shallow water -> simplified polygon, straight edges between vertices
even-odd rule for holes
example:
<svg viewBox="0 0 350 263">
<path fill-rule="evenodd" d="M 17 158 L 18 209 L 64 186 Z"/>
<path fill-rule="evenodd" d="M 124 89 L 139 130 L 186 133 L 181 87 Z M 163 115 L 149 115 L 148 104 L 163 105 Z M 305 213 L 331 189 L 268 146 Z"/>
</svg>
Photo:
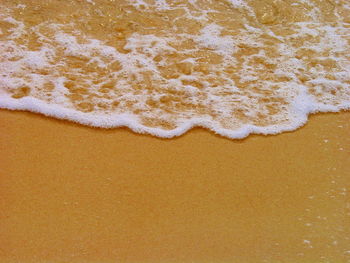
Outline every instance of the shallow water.
<svg viewBox="0 0 350 263">
<path fill-rule="evenodd" d="M 271 134 L 294 129 L 306 123 L 308 113 L 323 111 L 337 111 L 350 108 L 350 4 L 344 0 L 263 0 L 259 1 L 227 0 L 156 1 L 152 0 L 75 0 L 63 1 L 3 0 L 0 4 L 1 11 L 0 18 L 0 108 L 29 110 L 94 126 L 107 127 L 127 126 L 135 131 L 148 133 L 162 137 L 178 136 L 194 126 L 203 126 L 229 138 L 240 138 L 252 133 Z"/>
</svg>

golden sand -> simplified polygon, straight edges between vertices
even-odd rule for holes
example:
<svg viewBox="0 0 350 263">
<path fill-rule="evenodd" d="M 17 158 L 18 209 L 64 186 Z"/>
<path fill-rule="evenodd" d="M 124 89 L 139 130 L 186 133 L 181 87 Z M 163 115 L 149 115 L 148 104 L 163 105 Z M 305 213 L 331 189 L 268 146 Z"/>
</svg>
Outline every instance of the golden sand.
<svg viewBox="0 0 350 263">
<path fill-rule="evenodd" d="M 350 113 L 314 115 L 308 124 L 300 130 L 275 136 L 251 136 L 244 140 L 228 140 L 201 129 L 196 129 L 179 138 L 168 140 L 135 134 L 126 129 L 105 130 L 90 128 L 25 112 L 13 112 L 0 110 L 0 262 L 5 263 L 63 263 L 113 263 L 117 262 L 188 263 L 218 262 L 227 263 L 289 262 L 293 263 L 348 262 L 350 258 L 349 246 L 350 242 L 349 192 L 350 182 Z"/>
<path fill-rule="evenodd" d="M 300 130 L 275 136 L 251 136 L 244 140 L 228 140 L 199 127 L 176 139 L 168 140 L 133 133 L 126 129 L 95 129 L 30 113 L 0 110 L 0 263 L 259 263 L 263 262 L 310 263 L 344 263 L 350 261 L 350 112 L 312 116 L 308 124 Z M 155 5 L 157 1 L 145 0 L 146 5 L 135 8 L 125 0 L 68 1 L 0 0 L 0 6 L 6 6 L 11 16 L 24 24 L 21 32 L 19 24 L 0 16 L 1 40 L 9 63 L 13 68 L 3 67 L 0 91 L 16 102 L 31 96 L 54 105 L 56 100 L 86 116 L 95 110 L 107 114 L 128 111 L 140 117 L 142 125 L 169 130 L 177 126 L 177 117 L 186 118 L 202 114 L 218 121 L 223 128 L 235 130 L 235 125 L 251 124 L 263 127 L 277 123 L 273 116 L 284 116 L 290 97 L 288 83 L 303 85 L 318 102 L 340 108 L 349 96 L 349 77 L 345 73 L 340 86 L 312 84 L 320 76 L 330 83 L 337 80 L 341 67 L 346 68 L 348 44 L 342 47 L 342 52 L 332 49 L 327 30 L 344 22 L 344 33 L 349 29 L 349 9 L 336 6 L 345 6 L 346 0 L 325 0 L 295 1 L 249 0 L 254 16 L 234 8 L 226 1 L 197 1 L 199 7 L 186 9 L 197 19 L 186 19 L 184 8 L 190 2 L 181 0 L 168 1 L 175 9 L 162 12 L 147 9 L 147 5 Z M 239 43 L 235 58 L 239 63 L 222 63 L 224 59 L 214 52 L 218 47 L 214 45 L 191 51 L 199 45 L 189 41 L 169 41 L 175 52 L 164 51 L 156 56 L 147 53 L 147 44 L 135 50 L 152 62 L 141 66 L 141 73 L 135 77 L 131 71 L 118 75 L 122 65 L 87 46 L 79 46 L 73 55 L 65 54 L 70 45 L 58 44 L 73 35 L 81 45 L 87 44 L 87 39 L 96 39 L 125 55 L 130 53 L 127 43 L 136 33 L 139 40 L 153 34 L 159 37 L 177 36 L 183 33 L 194 36 L 212 22 L 223 27 L 220 38 L 238 35 L 245 26 L 243 20 L 252 28 L 268 30 L 258 38 L 264 45 L 260 48 Z M 279 44 L 281 38 L 293 47 L 304 68 L 292 80 L 274 73 L 281 66 Z M 27 60 L 18 64 L 23 49 L 33 55 L 45 45 L 55 48 L 48 67 Z M 205 97 L 210 93 L 220 98 L 218 102 L 236 103 L 227 116 L 223 117 L 225 110 Z M 294 33 L 289 26 L 305 21 L 308 34 L 293 38 Z M 250 67 L 256 78 L 242 83 L 244 63 Z M 52 81 L 64 76 L 61 101 Z M 208 18 L 197 24 L 202 8 L 210 10 Z M 156 77 L 144 70 L 154 64 L 160 72 Z M 195 96 L 181 89 L 185 86 L 195 90 L 198 101 L 192 100 Z M 238 90 L 219 88 L 234 81 Z M 321 45 L 324 49 L 320 54 L 308 45 Z M 181 82 L 177 88 L 167 85 L 175 79 Z M 312 15 L 312 6 L 320 10 L 315 19 Z M 57 41 L 57 29 L 66 34 Z M 100 57 L 105 66 L 91 60 Z M 248 99 L 244 102 L 236 100 L 238 95 Z M 323 32 L 318 25 L 330 25 Z M 16 48 L 5 46 L 13 40 Z M 5 72 L 9 73 L 9 80 L 3 81 Z M 271 89 L 265 89 L 268 82 L 273 82 Z M 24 34 L 9 40 L 9 35 Z M 347 35 L 343 33 L 343 40 L 350 41 Z M 192 73 L 198 79 L 188 79 Z M 262 49 L 266 56 L 259 56 Z"/>
</svg>

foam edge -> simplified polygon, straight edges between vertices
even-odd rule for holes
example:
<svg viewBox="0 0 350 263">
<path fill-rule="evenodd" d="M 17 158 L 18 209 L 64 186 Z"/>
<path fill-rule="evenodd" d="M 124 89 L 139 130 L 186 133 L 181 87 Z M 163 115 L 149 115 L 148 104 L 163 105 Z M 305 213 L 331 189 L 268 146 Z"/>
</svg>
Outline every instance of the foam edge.
<svg viewBox="0 0 350 263">
<path fill-rule="evenodd" d="M 151 128 L 140 124 L 134 116 L 130 114 L 121 114 L 108 117 L 94 114 L 92 119 L 91 113 L 85 113 L 57 106 L 52 106 L 37 99 L 32 98 L 13 99 L 9 98 L 0 102 L 0 109 L 4 109 L 16 111 L 27 111 L 58 119 L 71 121 L 75 123 L 97 128 L 104 128 L 109 129 L 125 127 L 136 133 L 143 134 L 147 134 L 158 137 L 170 139 L 175 137 L 179 137 L 195 127 L 200 127 L 211 131 L 218 135 L 231 139 L 242 139 L 247 137 L 252 134 L 269 135 L 276 135 L 281 133 L 294 131 L 303 126 L 307 123 L 310 114 L 333 112 L 339 112 L 345 110 L 350 110 L 350 102 L 337 107 L 333 106 L 317 105 L 308 111 L 299 111 L 296 119 L 289 125 L 273 125 L 262 127 L 249 124 L 242 127 L 236 130 L 231 130 L 222 128 L 218 128 L 213 124 L 198 118 L 191 119 L 177 128 L 172 130 L 165 130 L 157 128 Z"/>
</svg>

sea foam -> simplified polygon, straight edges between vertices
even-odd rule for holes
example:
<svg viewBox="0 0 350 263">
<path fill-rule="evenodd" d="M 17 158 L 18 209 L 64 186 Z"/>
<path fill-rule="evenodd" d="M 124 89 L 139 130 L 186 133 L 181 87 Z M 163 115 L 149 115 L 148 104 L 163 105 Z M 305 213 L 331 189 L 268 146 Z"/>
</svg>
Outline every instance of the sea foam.
<svg viewBox="0 0 350 263">
<path fill-rule="evenodd" d="M 3 11 L 0 16 L 0 107 L 13 110 L 26 110 L 91 126 L 109 128 L 126 126 L 138 133 L 145 133 L 168 138 L 180 135 L 198 125 L 230 138 L 242 138 L 252 133 L 271 134 L 294 130 L 306 123 L 309 114 L 319 112 L 334 112 L 350 109 L 350 26 L 349 22 L 350 6 L 346 1 L 274 1 L 217 0 L 213 1 L 140 1 L 136 0 L 100 1 L 52 1 L 33 7 L 25 0 L 18 6 L 9 1 L 0 4 Z"/>
</svg>

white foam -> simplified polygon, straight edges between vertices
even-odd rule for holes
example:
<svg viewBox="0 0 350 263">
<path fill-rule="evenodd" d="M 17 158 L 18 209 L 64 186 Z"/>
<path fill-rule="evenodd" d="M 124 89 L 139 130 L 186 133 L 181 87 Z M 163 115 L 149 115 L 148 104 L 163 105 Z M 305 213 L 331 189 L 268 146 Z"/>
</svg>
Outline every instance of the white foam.
<svg viewBox="0 0 350 263">
<path fill-rule="evenodd" d="M 228 0 L 228 2 L 230 2 L 234 7 L 238 8 L 247 7 L 247 3 L 243 0 Z"/>
<path fill-rule="evenodd" d="M 291 124 L 285 125 L 273 125 L 262 127 L 251 125 L 245 125 L 236 130 L 225 129 L 218 126 L 208 118 L 196 118 L 188 119 L 178 127 L 170 131 L 157 128 L 152 128 L 142 125 L 138 120 L 137 116 L 129 114 L 113 114 L 109 115 L 89 114 L 66 108 L 58 105 L 49 104 L 37 99 L 28 97 L 20 99 L 15 99 L 2 97 L 0 103 L 0 108 L 12 110 L 27 110 L 33 112 L 40 113 L 46 116 L 54 117 L 59 119 L 63 119 L 94 127 L 110 128 L 127 127 L 133 131 L 139 133 L 150 134 L 158 137 L 167 138 L 171 138 L 182 135 L 194 127 L 201 127 L 209 129 L 215 133 L 231 139 L 239 139 L 244 138 L 253 133 L 256 134 L 270 135 L 298 129 L 306 123 L 310 113 L 323 112 L 336 112 L 343 110 L 350 109 L 350 102 L 337 107 L 329 105 L 324 105 L 310 102 L 310 100 L 302 96 L 294 103 L 294 119 Z"/>
<path fill-rule="evenodd" d="M 26 110 L 91 126 L 109 128 L 126 126 L 136 132 L 167 138 L 181 135 L 193 127 L 198 126 L 204 127 L 228 138 L 242 138 L 252 133 L 271 134 L 294 130 L 306 123 L 309 114 L 319 112 L 335 112 L 350 108 L 350 64 L 348 43 L 345 36 L 349 35 L 349 29 L 340 25 L 335 27 L 314 22 L 295 23 L 293 29 L 298 32 L 285 38 L 278 36 L 267 28 L 259 28 L 247 24 L 240 34 L 229 36 L 222 36 L 223 27 L 213 22 L 203 27 L 198 35 L 180 34 L 160 37 L 153 34 L 144 34 L 134 33 L 127 37 L 124 48 L 129 53 L 122 53 L 100 40 L 85 37 L 84 44 L 80 44 L 75 34 L 61 30 L 60 25 L 42 25 L 56 29 L 55 37 L 51 39 L 44 35 L 40 35 L 40 24 L 37 29 L 43 45 L 40 50 L 30 51 L 25 45 L 19 46 L 14 42 L 26 32 L 23 23 L 10 17 L 0 16 L 1 19 L 15 25 L 7 41 L 0 41 L 0 52 L 5 55 L 0 58 L 0 108 L 15 110 Z M 94 104 L 103 103 L 109 104 L 117 98 L 123 108 L 113 111 L 95 110 L 91 112 L 80 112 L 67 97 L 70 92 L 65 85 L 67 78 L 61 75 L 58 66 L 67 66 L 65 57 L 53 64 L 59 54 L 57 46 L 67 57 L 71 56 L 86 59 L 86 65 L 96 64 L 100 69 L 107 68 L 115 62 L 120 63 L 121 69 L 107 75 L 99 76 L 96 72 L 84 73 L 84 68 L 71 68 L 71 72 L 82 78 L 92 93 L 99 95 L 91 100 Z M 191 52 L 205 49 L 222 58 L 222 64 L 210 65 L 207 74 L 195 72 L 185 73 L 176 78 L 165 79 L 160 72 L 160 67 L 171 67 L 171 63 L 164 59 L 165 55 L 177 51 L 171 44 L 191 39 L 197 44 L 196 48 L 183 51 L 189 56 L 179 62 L 196 65 L 200 58 L 191 56 Z M 168 87 L 181 94 L 184 103 L 207 106 L 216 117 L 207 113 L 199 114 L 193 111 L 179 111 L 170 113 L 160 108 L 148 108 L 147 99 L 160 100 L 166 94 Z M 259 91 L 269 90 L 272 98 L 285 100 L 287 105 L 279 105 L 280 112 L 270 116 L 267 106 L 259 102 L 265 97 L 264 93 L 254 92 L 254 84 Z M 164 119 L 175 121 L 176 128 L 169 130 L 142 125 L 141 117 Z M 316 51 L 321 62 L 311 67 L 308 60 L 296 59 L 296 54 L 303 48 Z M 264 34 L 280 41 L 275 47 L 280 56 L 269 57 L 261 40 Z M 135 93 L 129 82 L 134 81 L 138 86 L 147 82 L 144 72 L 151 72 L 150 81 L 159 87 L 150 94 L 145 89 Z M 102 97 L 98 90 L 102 85 L 107 83 L 112 79 L 118 79 L 117 90 L 107 91 L 112 97 Z M 241 44 L 248 45 L 252 48 L 258 48 L 258 53 L 241 58 L 243 62 L 237 60 L 233 55 L 239 53 Z M 8 91 L 23 86 L 31 87 L 30 96 L 14 99 Z M 235 66 L 240 69 L 236 72 L 241 82 L 246 84 L 246 89 L 237 87 L 233 78 L 222 69 Z M 277 78 L 286 79 L 277 83 L 268 79 L 262 80 L 268 63 L 279 66 L 270 73 Z M 320 35 L 320 42 L 305 41 L 302 47 L 295 47 L 291 44 L 294 39 L 301 39 L 308 36 L 315 37 Z M 243 110 L 248 121 L 242 122 L 232 116 L 233 109 Z M 253 120 L 260 114 L 264 114 L 269 121 L 267 125 L 255 125 Z M 49 97 L 41 89 L 48 80 L 55 85 Z M 331 72 L 322 62 L 331 58 L 338 67 Z M 125 106 L 128 102 L 134 102 L 134 109 L 143 111 L 142 117 Z M 230 1 L 234 7 L 247 7 L 246 1 L 241 0 Z M 168 1 L 159 1 L 155 4 L 158 9 L 169 9 Z M 309 78 L 305 83 L 301 83 L 298 77 L 299 72 L 306 72 Z M 149 5 L 144 1 L 129 1 L 138 8 Z M 41 69 L 49 69 L 48 75 L 35 73 Z M 192 85 L 190 81 L 201 82 L 201 88 Z M 310 93 L 311 86 L 322 95 Z M 320 56 L 325 50 L 330 51 L 328 56 Z M 95 78 L 100 78 L 100 84 L 94 84 Z M 215 85 L 215 79 L 221 79 L 220 85 Z M 257 64 L 251 62 L 259 59 L 264 62 Z M 161 56 L 162 60 L 155 62 L 156 56 Z M 330 72 L 335 79 L 326 78 Z M 278 84 L 278 90 L 271 89 Z"/>
<path fill-rule="evenodd" d="M 307 119 L 307 114 L 304 113 L 298 116 L 298 120 L 291 125 L 273 125 L 265 127 L 260 127 L 253 125 L 246 125 L 239 129 L 233 131 L 228 129 L 218 128 L 210 119 L 200 118 L 195 118 L 188 120 L 177 128 L 170 131 L 156 128 L 151 128 L 140 124 L 136 116 L 128 114 L 119 114 L 106 116 L 97 114 L 88 114 L 59 106 L 45 103 L 37 99 L 28 97 L 17 100 L 9 98 L 5 99 L 1 99 L 0 107 L 5 109 L 14 110 L 27 110 L 33 112 L 40 113 L 46 116 L 73 121 L 85 125 L 96 127 L 108 128 L 127 127 L 133 131 L 139 133 L 145 133 L 164 138 L 171 138 L 182 135 L 194 127 L 201 127 L 209 129 L 215 133 L 229 138 L 236 139 L 244 138 L 250 134 L 265 134 L 263 135 L 275 134 L 287 131 L 292 131 L 300 127 L 306 123 Z"/>
<path fill-rule="evenodd" d="M 221 54 L 227 54 L 231 55 L 236 49 L 235 47 L 235 43 L 233 39 L 233 37 L 227 36 L 221 36 L 222 27 L 221 27 L 216 24 L 213 23 L 208 25 L 201 30 L 201 35 L 196 38 L 196 39 L 200 46 L 211 49 L 215 50 Z"/>
</svg>

